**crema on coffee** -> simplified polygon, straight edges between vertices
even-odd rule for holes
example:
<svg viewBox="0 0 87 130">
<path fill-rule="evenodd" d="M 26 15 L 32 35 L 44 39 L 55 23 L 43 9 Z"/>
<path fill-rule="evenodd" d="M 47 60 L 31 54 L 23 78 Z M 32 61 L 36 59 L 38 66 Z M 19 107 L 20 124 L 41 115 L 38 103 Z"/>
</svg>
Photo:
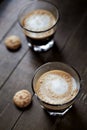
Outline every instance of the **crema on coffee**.
<svg viewBox="0 0 87 130">
<path fill-rule="evenodd" d="M 77 88 L 76 80 L 68 73 L 64 71 L 60 70 L 52 70 L 50 71 L 49 71 L 41 75 L 37 81 L 36 86 L 35 84 L 34 90 L 38 97 L 43 101 L 50 104 L 63 104 L 68 102 L 72 100 L 77 94 L 79 90 L 78 86 Z"/>
<path fill-rule="evenodd" d="M 38 52 L 44 52 L 52 48 L 53 47 L 55 42 L 54 37 L 55 33 L 57 29 L 57 25 L 59 18 L 59 13 L 57 8 L 56 7 L 56 6 L 49 2 L 43 1 L 32 1 L 24 7 L 20 12 L 19 17 L 19 23 L 22 28 L 24 33 L 26 37 L 27 42 L 30 49 L 31 48 L 33 51 Z"/>
<path fill-rule="evenodd" d="M 23 27 L 27 29 L 28 30 L 35 32 L 39 32 L 48 30 L 49 29 L 53 26 L 55 25 L 56 21 L 56 19 L 52 13 L 46 10 L 40 9 L 36 9 L 38 10 L 35 10 L 31 12 L 25 16 L 22 23 Z M 51 30 L 44 33 L 36 33 L 26 32 L 25 30 L 25 34 L 30 37 L 33 38 L 38 39 L 42 39 L 47 37 L 53 34 L 54 33 L 54 29 Z"/>
</svg>

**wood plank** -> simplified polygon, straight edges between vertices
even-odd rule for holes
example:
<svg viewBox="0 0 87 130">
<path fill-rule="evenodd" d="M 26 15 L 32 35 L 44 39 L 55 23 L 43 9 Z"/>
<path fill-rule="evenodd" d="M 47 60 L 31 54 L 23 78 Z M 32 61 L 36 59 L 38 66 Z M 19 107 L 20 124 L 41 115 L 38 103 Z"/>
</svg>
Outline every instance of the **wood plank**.
<svg viewBox="0 0 87 130">
<path fill-rule="evenodd" d="M 62 53 L 64 55 L 64 59 L 63 59 L 64 61 L 69 63 L 69 64 L 74 66 L 77 70 L 78 72 L 79 70 L 79 73 L 83 75 L 83 70 L 85 70 L 87 65 L 87 59 L 86 61 L 87 53 L 87 43 L 86 45 L 87 39 L 86 35 L 87 33 L 87 29 L 86 25 L 87 21 L 87 11 L 83 21 L 82 22 L 81 27 L 80 25 L 77 29 L 72 35 L 68 41 L 67 44 L 64 49 Z"/>
<path fill-rule="evenodd" d="M 8 32 L 12 26 L 13 28 L 14 23 L 17 21 L 18 17 L 18 15 L 21 8 L 22 10 L 22 7 L 28 3 L 29 3 L 29 0 L 28 1 L 26 0 L 3 0 L 3 1 L 0 5 L 0 40 L 7 34 L 7 30 Z"/>
<path fill-rule="evenodd" d="M 12 35 L 16 35 L 20 37 L 22 43 L 22 47 L 16 52 L 12 52 L 8 51 L 6 47 L 5 48 L 4 39 L 0 45 L 0 87 L 2 87 L 4 83 L 15 68 L 25 54 L 28 49 L 27 42 L 23 33 L 22 32 L 22 31 L 18 24 L 16 24 L 15 27 L 13 27 L 11 31 L 10 31 L 6 37 Z"/>
<path fill-rule="evenodd" d="M 81 20 L 83 19 L 85 11 L 86 11 L 87 7 L 87 2 L 86 0 L 80 1 L 82 0 L 74 0 L 76 1 L 70 0 L 71 1 L 67 0 L 53 0 L 55 1 L 51 1 L 58 7 L 59 10 L 60 18 L 58 23 L 57 32 L 55 36 L 55 40 L 57 45 L 59 49 L 60 50 L 64 48 L 64 45 L 66 45 L 68 40 L 72 34 L 76 29 L 80 23 Z"/>
<path fill-rule="evenodd" d="M 32 108 L 31 108 L 23 113 L 21 117 L 16 125 L 13 130 L 22 130 L 20 129 L 24 130 L 26 127 L 26 130 L 33 130 L 37 128 L 39 130 L 50 130 L 48 129 L 52 130 L 55 130 L 55 127 L 56 123 L 60 123 L 61 121 L 62 120 L 58 117 L 53 117 L 48 115 L 40 106 L 40 105 L 35 97 L 34 96 L 33 103 Z"/>
<path fill-rule="evenodd" d="M 0 130 L 4 130 L 8 129 L 6 130 L 11 130 L 12 124 L 13 126 L 13 122 L 15 122 L 15 118 L 18 119 L 18 115 L 20 112 L 20 116 L 22 112 L 18 110 L 17 110 L 15 115 L 12 114 L 15 113 L 15 107 L 10 103 L 8 103 L 5 108 L 5 110 L 4 108 L 1 114 L 0 112 L 0 122 L 1 120 L 0 126 Z M 10 121 L 9 123 L 8 121 L 9 121 Z M 8 123 L 7 125 L 7 121 Z M 10 115 L 12 116 L 9 116 Z M 7 127 L 7 128 L 6 129 L 6 127 Z M 10 128 L 10 129 L 9 129 L 9 128 Z"/>
<path fill-rule="evenodd" d="M 39 66 L 38 61 L 39 60 L 34 61 L 36 60 L 34 59 L 31 52 L 29 51 L 27 55 L 25 56 L 27 57 L 24 57 L 23 61 L 22 61 L 14 72 L 4 86 L 1 90 L 0 93 L 0 99 L 1 97 L 0 104 L 0 128 L 1 130 L 5 129 L 7 130 L 11 129 L 17 120 L 20 116 L 22 112 L 21 110 L 17 109 L 14 105 L 12 100 L 13 96 L 17 91 L 22 89 L 26 89 L 30 91 L 32 93 L 31 83 L 32 77 L 36 68 Z M 9 103 L 9 107 L 8 105 Z M 7 118 L 8 117 L 10 118 Z"/>
</svg>

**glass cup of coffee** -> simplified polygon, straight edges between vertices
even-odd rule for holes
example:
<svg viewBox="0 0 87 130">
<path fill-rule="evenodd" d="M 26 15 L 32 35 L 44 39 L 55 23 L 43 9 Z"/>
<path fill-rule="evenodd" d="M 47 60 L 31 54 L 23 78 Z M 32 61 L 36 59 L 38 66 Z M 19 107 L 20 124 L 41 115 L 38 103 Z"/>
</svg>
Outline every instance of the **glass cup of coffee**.
<svg viewBox="0 0 87 130">
<path fill-rule="evenodd" d="M 49 2 L 43 1 L 32 1 L 22 9 L 19 14 L 18 18 L 19 23 L 22 28 L 28 42 L 28 46 L 33 50 L 37 52 L 46 51 L 50 49 L 54 44 L 54 35 L 56 31 L 57 25 L 57 23 L 59 19 L 59 15 L 58 10 L 56 6 Z"/>
<path fill-rule="evenodd" d="M 74 103 L 78 96 L 80 91 L 80 77 L 76 70 L 69 66 L 63 63 L 59 62 L 49 62 L 39 67 L 36 71 L 33 78 L 32 83 L 32 87 L 33 91 L 36 96 L 42 107 L 43 108 L 51 115 L 58 115 L 62 116 L 63 115 L 71 108 L 73 103 Z"/>
</svg>

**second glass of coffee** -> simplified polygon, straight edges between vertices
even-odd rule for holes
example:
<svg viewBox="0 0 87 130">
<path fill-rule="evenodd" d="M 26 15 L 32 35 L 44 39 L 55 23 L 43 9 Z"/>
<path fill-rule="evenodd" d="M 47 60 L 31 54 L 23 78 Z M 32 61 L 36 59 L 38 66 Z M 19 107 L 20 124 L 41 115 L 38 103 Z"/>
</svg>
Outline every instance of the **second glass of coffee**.
<svg viewBox="0 0 87 130">
<path fill-rule="evenodd" d="M 59 17 L 58 9 L 53 4 L 49 2 L 39 1 L 35 1 L 31 2 L 22 9 L 19 14 L 19 22 L 27 39 L 28 43 L 28 46 L 33 49 L 33 50 L 37 52 L 46 51 L 50 49 L 54 44 L 54 36 L 56 29 L 57 24 Z"/>
</svg>

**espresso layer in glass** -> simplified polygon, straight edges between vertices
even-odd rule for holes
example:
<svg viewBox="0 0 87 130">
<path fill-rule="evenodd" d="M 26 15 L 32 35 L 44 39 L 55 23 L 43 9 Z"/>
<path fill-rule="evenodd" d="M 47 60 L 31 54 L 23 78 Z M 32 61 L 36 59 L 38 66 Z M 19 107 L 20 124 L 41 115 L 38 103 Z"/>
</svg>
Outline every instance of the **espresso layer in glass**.
<svg viewBox="0 0 87 130">
<path fill-rule="evenodd" d="M 29 42 L 33 44 L 31 45 L 44 45 L 46 44 L 53 39 L 55 31 L 55 27 L 51 29 L 50 28 L 54 26 L 56 22 L 56 19 L 52 13 L 46 10 L 40 9 L 36 9 L 38 10 L 35 10 L 26 15 L 23 20 L 21 24 L 22 24 L 23 28 L 25 28 L 24 31 L 25 34 L 28 41 Z"/>
</svg>

